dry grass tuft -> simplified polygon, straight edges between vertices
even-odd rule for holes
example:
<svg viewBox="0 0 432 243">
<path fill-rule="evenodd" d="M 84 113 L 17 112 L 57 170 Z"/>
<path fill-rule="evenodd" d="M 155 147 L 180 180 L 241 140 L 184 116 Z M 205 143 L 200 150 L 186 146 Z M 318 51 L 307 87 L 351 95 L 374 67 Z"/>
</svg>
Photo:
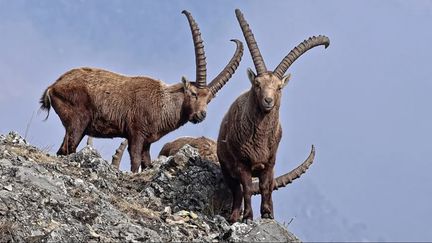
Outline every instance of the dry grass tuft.
<svg viewBox="0 0 432 243">
<path fill-rule="evenodd" d="M 45 153 L 43 153 L 39 151 L 34 149 L 30 149 L 26 147 L 16 146 L 11 146 L 7 149 L 11 152 L 17 155 L 19 155 L 27 159 L 30 159 L 36 162 L 41 163 L 55 163 L 55 158 L 51 157 Z"/>
<path fill-rule="evenodd" d="M 149 219 L 157 219 L 160 217 L 160 213 L 144 207 L 141 205 L 135 202 L 130 202 L 120 198 L 114 197 L 110 198 L 114 206 L 115 206 L 121 211 L 127 214 L 133 218 L 139 218 L 141 217 Z"/>
</svg>

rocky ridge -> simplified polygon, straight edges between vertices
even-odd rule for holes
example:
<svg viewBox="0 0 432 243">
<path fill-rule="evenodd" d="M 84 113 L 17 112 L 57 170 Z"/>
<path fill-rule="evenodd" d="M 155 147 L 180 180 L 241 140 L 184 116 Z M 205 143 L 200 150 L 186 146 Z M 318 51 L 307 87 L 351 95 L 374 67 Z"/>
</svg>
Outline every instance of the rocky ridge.
<svg viewBox="0 0 432 243">
<path fill-rule="evenodd" d="M 136 174 L 119 171 L 103 160 L 97 151 L 89 146 L 74 154 L 67 156 L 53 156 L 29 144 L 14 131 L 6 135 L 0 135 L 0 242 L 129 242 L 152 241 L 269 241 L 299 242 L 300 241 L 282 225 L 273 220 L 259 219 L 250 224 L 236 223 L 230 226 L 224 217 L 229 210 L 230 194 L 224 184 L 220 170 L 217 164 L 201 159 L 196 149 L 186 145 L 176 155 L 169 157 L 160 157 L 152 162 L 152 167 Z"/>
</svg>

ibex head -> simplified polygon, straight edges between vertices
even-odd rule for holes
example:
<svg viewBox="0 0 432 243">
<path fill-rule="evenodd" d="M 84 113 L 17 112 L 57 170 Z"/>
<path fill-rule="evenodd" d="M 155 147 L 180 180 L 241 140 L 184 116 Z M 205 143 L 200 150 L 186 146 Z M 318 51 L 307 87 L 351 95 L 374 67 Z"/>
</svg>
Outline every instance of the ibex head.
<svg viewBox="0 0 432 243">
<path fill-rule="evenodd" d="M 249 68 L 247 71 L 248 77 L 253 86 L 252 90 L 262 111 L 265 112 L 270 112 L 275 106 L 279 106 L 282 88 L 286 86 L 290 78 L 290 74 L 284 75 L 293 62 L 299 57 L 311 48 L 321 45 L 324 45 L 326 49 L 330 45 L 330 40 L 324 36 L 312 37 L 302 42 L 292 50 L 289 53 L 281 62 L 274 71 L 268 71 L 265 64 L 253 34 L 249 26 L 240 10 L 236 8 L 235 12 L 253 60 L 257 73 L 255 74 L 253 70 Z"/>
<path fill-rule="evenodd" d="M 232 58 L 225 68 L 221 71 L 217 77 L 212 80 L 208 85 L 207 83 L 206 60 L 203 42 L 199 28 L 192 16 L 188 11 L 185 10 L 181 12 L 187 16 L 191 30 L 195 49 L 196 67 L 196 78 L 195 82 L 190 82 L 184 77 L 181 78 L 184 85 L 184 92 L 185 94 L 183 106 L 189 116 L 188 120 L 193 123 L 198 123 L 204 120 L 206 115 L 207 104 L 214 98 L 216 94 L 226 83 L 231 77 L 237 68 L 243 54 L 243 46 L 240 40 L 230 40 L 236 43 L 237 49 Z"/>
<path fill-rule="evenodd" d="M 187 115 L 189 114 L 188 120 L 193 123 L 198 123 L 204 120 L 206 116 L 207 102 L 210 96 L 209 87 L 205 86 L 200 89 L 196 82 L 192 82 L 188 81 L 185 77 L 182 77 L 182 81 L 184 85 L 184 95 L 183 108 Z"/>
<path fill-rule="evenodd" d="M 264 112 L 269 112 L 276 106 L 280 106 L 281 91 L 284 86 L 288 83 L 290 77 L 290 73 L 281 79 L 279 78 L 271 72 L 267 72 L 261 75 L 257 76 L 251 68 L 248 68 L 247 71 L 248 77 L 252 85 L 253 93 L 260 108 Z"/>
</svg>

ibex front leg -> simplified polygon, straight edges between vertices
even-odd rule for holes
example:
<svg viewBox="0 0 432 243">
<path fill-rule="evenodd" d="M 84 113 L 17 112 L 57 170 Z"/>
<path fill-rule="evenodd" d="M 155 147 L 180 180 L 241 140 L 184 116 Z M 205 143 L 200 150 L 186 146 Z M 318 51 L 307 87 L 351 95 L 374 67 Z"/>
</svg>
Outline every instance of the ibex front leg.
<svg viewBox="0 0 432 243">
<path fill-rule="evenodd" d="M 261 195 L 261 209 L 260 207 L 261 218 L 268 218 L 272 219 L 274 218 L 273 213 L 272 192 L 273 188 L 273 168 L 267 168 L 262 172 L 259 177 L 259 187 Z"/>
<path fill-rule="evenodd" d="M 144 139 L 142 136 L 131 136 L 133 137 L 129 137 L 128 141 L 129 143 L 128 150 L 130 155 L 131 161 L 131 171 L 136 174 L 139 170 L 141 164 L 143 147 Z"/>
<path fill-rule="evenodd" d="M 243 166 L 243 167 L 240 171 L 240 180 L 242 185 L 244 201 L 244 205 L 243 222 L 248 223 L 253 220 L 253 214 L 251 202 L 252 190 L 252 181 L 251 170 L 247 166 Z"/>
<path fill-rule="evenodd" d="M 144 144 L 142 152 L 141 169 L 142 170 L 143 170 L 151 165 L 150 149 L 150 145 L 152 144 Z"/>
</svg>

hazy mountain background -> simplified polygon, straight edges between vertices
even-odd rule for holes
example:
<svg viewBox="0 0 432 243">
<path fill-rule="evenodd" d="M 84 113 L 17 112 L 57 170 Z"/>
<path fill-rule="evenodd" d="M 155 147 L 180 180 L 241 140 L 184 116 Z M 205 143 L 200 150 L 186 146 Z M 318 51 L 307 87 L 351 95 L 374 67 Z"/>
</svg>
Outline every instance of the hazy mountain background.
<svg viewBox="0 0 432 243">
<path fill-rule="evenodd" d="M 315 48 L 299 59 L 289 70 L 292 75 L 291 83 L 284 90 L 281 113 L 284 132 L 277 159 L 276 174 L 280 174 L 293 168 L 307 157 L 311 143 L 317 147 L 316 162 L 302 178 L 287 188 L 274 193 L 275 212 L 278 221 L 290 223 L 289 229 L 304 241 L 346 241 L 350 240 L 432 241 L 432 180 L 430 174 L 432 166 L 429 154 L 432 148 L 431 135 L 432 47 L 432 2 L 428 0 L 401 1 L 214 1 L 210 3 L 201 1 L 83 1 L 12 1 L 0 0 L 0 134 L 15 130 L 26 136 L 31 143 L 55 153 L 63 138 L 64 130 L 56 114 L 52 112 L 46 123 L 42 121 L 46 114 L 37 114 L 39 106 L 38 101 L 44 89 L 70 68 L 84 66 L 98 67 L 129 75 L 146 75 L 172 83 L 179 82 L 182 74 L 194 80 L 195 64 L 192 41 L 187 19 L 180 13 L 184 9 L 190 10 L 199 25 L 205 42 L 209 80 L 215 77 L 232 56 L 236 45 L 228 41 L 233 38 L 244 40 L 234 13 L 234 8 L 240 8 L 251 26 L 268 67 L 273 69 L 292 48 L 311 35 L 325 34 L 332 40 L 329 49 Z M 179 136 L 189 135 L 217 137 L 220 122 L 226 110 L 238 95 L 250 87 L 245 70 L 253 65 L 247 49 L 240 67 L 231 80 L 210 104 L 206 120 L 199 125 L 188 124 L 152 145 L 152 158 L 156 156 L 163 144 Z M 121 140 L 98 139 L 95 145 L 108 160 Z M 255 217 L 259 217 L 259 197 L 254 199 Z M 129 169 L 129 157 L 124 157 L 122 169 Z"/>
</svg>

